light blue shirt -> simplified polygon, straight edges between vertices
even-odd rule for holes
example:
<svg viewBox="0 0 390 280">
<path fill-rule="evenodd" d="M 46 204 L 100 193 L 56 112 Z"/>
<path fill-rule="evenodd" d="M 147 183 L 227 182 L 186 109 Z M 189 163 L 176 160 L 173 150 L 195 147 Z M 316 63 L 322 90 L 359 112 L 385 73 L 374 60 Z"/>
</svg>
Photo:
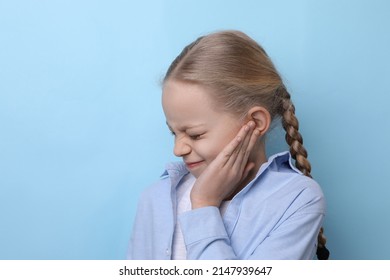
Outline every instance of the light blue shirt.
<svg viewBox="0 0 390 280">
<path fill-rule="evenodd" d="M 255 178 L 232 199 L 223 217 L 217 207 L 206 207 L 188 211 L 181 214 L 178 218 L 184 238 L 187 251 L 187 259 L 313 259 L 317 245 L 317 238 L 325 213 L 325 203 L 323 194 L 319 185 L 312 179 L 304 175 L 294 167 L 289 153 L 285 152 L 270 157 L 268 161 L 261 166 Z M 177 162 L 166 165 L 166 170 L 159 181 L 144 191 L 140 199 L 127 255 L 127 259 L 171 259 L 172 251 L 172 240 L 176 218 L 176 190 L 181 180 L 188 172 L 184 164 Z"/>
</svg>

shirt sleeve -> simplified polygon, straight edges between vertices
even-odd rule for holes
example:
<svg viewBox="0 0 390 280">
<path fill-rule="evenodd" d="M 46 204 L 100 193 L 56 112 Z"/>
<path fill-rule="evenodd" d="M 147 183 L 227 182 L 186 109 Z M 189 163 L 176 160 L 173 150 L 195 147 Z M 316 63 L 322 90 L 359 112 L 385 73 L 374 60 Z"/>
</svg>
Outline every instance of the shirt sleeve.
<svg viewBox="0 0 390 280">
<path fill-rule="evenodd" d="M 306 211 L 308 209 L 301 209 L 288 217 L 270 232 L 268 236 L 256 246 L 254 251 L 247 254 L 247 259 L 312 259 L 315 254 L 317 243 L 317 237 L 324 217 L 323 213 Z M 182 214 L 179 218 L 187 249 L 187 259 L 241 259 L 235 254 L 218 208 L 214 207 L 206 207 L 193 210 Z M 253 227 L 246 230 L 258 230 Z M 248 227 L 251 227 L 249 222 Z"/>
<path fill-rule="evenodd" d="M 285 221 L 266 238 L 256 249 L 251 256 L 250 259 L 270 259 L 268 260 L 277 259 L 296 260 L 307 259 L 305 260 L 313 259 L 317 248 L 317 239 L 323 219 L 323 214 L 313 213 L 307 213 L 303 214 L 295 214 Z"/>
<path fill-rule="evenodd" d="M 183 213 L 179 216 L 179 220 L 186 245 L 187 251 L 187 259 L 214 259 L 218 260 L 227 259 L 237 259 L 233 250 L 230 244 L 230 240 L 227 233 L 220 213 L 217 207 L 210 206 L 208 207 L 200 208 Z"/>
</svg>

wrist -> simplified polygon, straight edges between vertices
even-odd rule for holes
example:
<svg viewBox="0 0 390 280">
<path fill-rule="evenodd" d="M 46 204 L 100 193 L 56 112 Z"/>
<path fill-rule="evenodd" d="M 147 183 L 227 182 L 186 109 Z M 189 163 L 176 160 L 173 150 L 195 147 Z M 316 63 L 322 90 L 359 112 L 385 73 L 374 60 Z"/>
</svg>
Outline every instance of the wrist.
<svg viewBox="0 0 390 280">
<path fill-rule="evenodd" d="M 191 196 L 191 204 L 192 210 L 200 208 L 209 207 L 211 206 L 219 208 L 222 202 L 222 200 L 209 200 L 192 198 Z"/>
</svg>

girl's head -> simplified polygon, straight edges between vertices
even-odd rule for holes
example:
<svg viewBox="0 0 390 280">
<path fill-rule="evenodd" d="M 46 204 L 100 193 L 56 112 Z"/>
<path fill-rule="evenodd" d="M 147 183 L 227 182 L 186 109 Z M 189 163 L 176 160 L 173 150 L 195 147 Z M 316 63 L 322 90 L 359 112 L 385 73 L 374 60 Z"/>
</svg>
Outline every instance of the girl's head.
<svg viewBox="0 0 390 280">
<path fill-rule="evenodd" d="M 206 129 L 188 130 L 180 126 L 185 117 L 197 115 L 199 118 L 198 122 L 214 123 L 215 127 L 223 128 L 220 133 L 222 137 L 209 155 L 214 156 L 234 137 L 243 123 L 253 119 L 256 123 L 263 136 L 269 128 L 269 123 L 281 117 L 283 126 L 286 131 L 286 140 L 290 147 L 290 152 L 296 160 L 296 165 L 305 175 L 310 176 L 311 167 L 307 159 L 307 154 L 302 144 L 302 138 L 298 130 L 298 122 L 295 116 L 294 107 L 280 76 L 267 54 L 256 42 L 242 32 L 234 31 L 224 31 L 215 33 L 199 38 L 183 49 L 182 53 L 175 59 L 169 68 L 164 79 L 163 107 L 171 130 L 177 134 L 177 141 L 186 137 L 188 141 L 193 141 L 188 146 L 184 140 L 175 146 L 175 154 L 182 157 L 186 161 L 186 148 L 192 148 L 196 140 L 201 140 Z M 201 150 L 197 155 L 187 159 L 191 162 L 204 160 Z M 204 135 L 205 140 L 209 135 Z M 224 115 L 226 119 L 219 117 Z"/>
</svg>

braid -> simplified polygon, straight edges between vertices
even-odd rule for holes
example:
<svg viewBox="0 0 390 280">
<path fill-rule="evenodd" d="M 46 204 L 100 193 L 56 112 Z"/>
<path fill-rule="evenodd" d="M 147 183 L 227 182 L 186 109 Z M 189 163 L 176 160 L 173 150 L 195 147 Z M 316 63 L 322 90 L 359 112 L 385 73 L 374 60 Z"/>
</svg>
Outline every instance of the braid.
<svg viewBox="0 0 390 280">
<path fill-rule="evenodd" d="M 311 167 L 310 163 L 307 158 L 308 155 L 306 150 L 303 145 L 303 139 L 299 131 L 299 124 L 298 120 L 295 115 L 295 107 L 291 101 L 291 97 L 284 86 L 281 86 L 276 92 L 276 97 L 279 97 L 281 100 L 281 107 L 280 114 L 282 117 L 282 123 L 283 127 L 286 132 L 286 136 L 285 137 L 286 141 L 290 147 L 290 151 L 291 155 L 295 160 L 295 164 L 298 169 L 306 176 L 312 178 L 311 173 Z M 324 229 L 321 227 L 318 237 L 317 258 L 323 260 L 328 259 L 330 254 L 328 250 L 325 246 L 326 242 L 326 238 L 323 233 Z"/>
<path fill-rule="evenodd" d="M 285 95 L 282 101 L 283 110 L 282 119 L 282 125 L 286 132 L 286 141 L 290 147 L 290 152 L 292 156 L 296 161 L 295 164 L 298 169 L 305 175 L 309 177 L 312 177 L 310 173 L 311 171 L 311 167 L 310 163 L 307 158 L 307 152 L 303 145 L 303 140 L 301 135 L 298 130 L 299 128 L 299 124 L 297 119 L 295 115 L 295 108 L 290 98 L 290 94 L 285 90 Z"/>
<path fill-rule="evenodd" d="M 318 245 L 316 255 L 317 253 L 317 258 L 320 260 L 325 260 L 329 259 L 330 252 L 329 251 L 326 247 L 325 245 L 326 243 L 326 238 L 323 233 L 324 232 L 324 228 L 322 226 L 318 235 Z"/>
</svg>

